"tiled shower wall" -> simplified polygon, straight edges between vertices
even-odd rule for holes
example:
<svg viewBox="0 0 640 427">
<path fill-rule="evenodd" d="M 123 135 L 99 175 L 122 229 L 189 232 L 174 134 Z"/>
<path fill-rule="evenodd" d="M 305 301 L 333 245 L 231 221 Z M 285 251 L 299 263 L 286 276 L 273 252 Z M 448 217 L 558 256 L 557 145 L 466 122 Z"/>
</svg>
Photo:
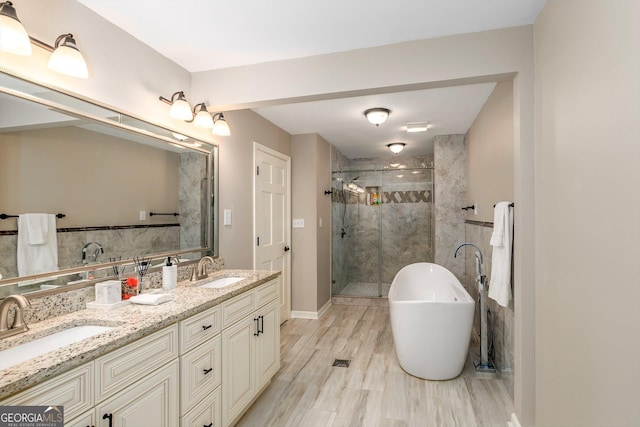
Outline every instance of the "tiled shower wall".
<svg viewBox="0 0 640 427">
<path fill-rule="evenodd" d="M 403 266 L 416 262 L 433 261 L 433 193 L 431 169 L 424 169 L 424 165 L 431 165 L 432 156 L 404 157 L 400 161 L 408 168 L 418 167 L 420 174 L 413 174 L 409 171 L 393 170 L 374 171 L 387 163 L 381 159 L 359 159 L 351 161 L 349 168 L 352 172 L 344 172 L 339 176 L 347 183 L 357 177 L 356 184 L 365 189 L 377 187 L 381 195 L 382 203 L 378 205 L 367 205 L 366 193 L 359 194 L 341 190 L 342 182 L 334 180 L 333 209 L 333 294 L 337 294 L 348 282 L 379 283 L 391 283 L 395 275 Z M 379 276 L 379 264 L 382 268 Z"/>
</svg>

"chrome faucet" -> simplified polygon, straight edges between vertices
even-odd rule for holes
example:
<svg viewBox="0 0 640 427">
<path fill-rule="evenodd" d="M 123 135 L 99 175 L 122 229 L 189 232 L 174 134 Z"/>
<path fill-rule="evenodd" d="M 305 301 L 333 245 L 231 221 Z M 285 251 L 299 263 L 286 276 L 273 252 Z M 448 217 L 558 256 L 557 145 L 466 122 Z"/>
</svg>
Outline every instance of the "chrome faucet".
<svg viewBox="0 0 640 427">
<path fill-rule="evenodd" d="M 197 265 L 194 269 L 192 274 L 191 281 L 195 281 L 203 279 L 208 277 L 208 274 L 206 264 L 214 265 L 214 259 L 210 256 L 205 256 L 200 259 Z"/>
<path fill-rule="evenodd" d="M 485 276 L 484 276 L 482 271 L 483 259 L 482 254 L 479 248 L 475 245 L 471 243 L 465 242 L 457 247 L 454 254 L 454 258 L 456 257 L 460 249 L 465 246 L 471 246 L 475 248 L 474 252 L 476 267 L 477 279 L 479 283 L 483 286 L 484 284 L 484 280 Z"/>
<path fill-rule="evenodd" d="M 8 337 L 22 332 L 26 332 L 28 328 L 24 320 L 22 309 L 26 308 L 31 306 L 30 302 L 24 295 L 9 295 L 0 302 L 0 338 Z M 17 304 L 14 319 L 12 324 L 9 328 L 9 309 L 13 303 Z"/>
<path fill-rule="evenodd" d="M 97 248 L 93 255 L 93 262 L 97 262 L 97 261 L 99 254 L 104 253 L 104 251 L 103 246 L 96 242 L 89 242 L 83 246 L 82 253 L 82 264 L 85 265 L 89 264 L 89 263 L 86 258 L 87 251 L 90 246 L 95 245 Z"/>
</svg>

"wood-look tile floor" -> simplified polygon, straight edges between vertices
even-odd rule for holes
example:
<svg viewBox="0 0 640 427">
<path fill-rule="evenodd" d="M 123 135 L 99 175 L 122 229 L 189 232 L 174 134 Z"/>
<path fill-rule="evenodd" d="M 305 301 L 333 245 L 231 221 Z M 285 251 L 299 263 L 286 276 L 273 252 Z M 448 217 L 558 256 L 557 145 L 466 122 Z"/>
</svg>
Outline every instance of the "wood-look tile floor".
<svg viewBox="0 0 640 427">
<path fill-rule="evenodd" d="M 236 425 L 244 427 L 288 426 L 296 427 L 376 426 L 465 426 L 506 426 L 513 409 L 513 402 L 502 382 L 485 374 L 476 374 L 469 360 L 461 376 L 447 381 L 430 381 L 417 378 L 405 373 L 399 365 L 394 350 L 388 307 L 376 307 L 345 305 L 333 305 L 320 320 L 292 319 L 281 325 L 281 368 L 267 388 Z M 332 367 L 333 359 L 350 359 L 350 367 Z"/>
</svg>

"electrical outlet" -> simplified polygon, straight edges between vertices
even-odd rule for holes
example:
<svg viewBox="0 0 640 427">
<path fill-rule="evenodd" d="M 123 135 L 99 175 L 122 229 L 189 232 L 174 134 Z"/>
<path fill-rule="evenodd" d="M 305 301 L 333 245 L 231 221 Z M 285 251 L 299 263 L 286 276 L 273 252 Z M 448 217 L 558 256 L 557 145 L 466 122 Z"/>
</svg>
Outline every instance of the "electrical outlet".
<svg viewBox="0 0 640 427">
<path fill-rule="evenodd" d="M 225 209 L 223 212 L 223 225 L 228 226 L 230 226 L 232 223 L 232 211 L 229 209 Z"/>
<path fill-rule="evenodd" d="M 146 211 L 140 211 L 139 214 L 139 220 L 143 221 L 146 220 Z"/>
</svg>

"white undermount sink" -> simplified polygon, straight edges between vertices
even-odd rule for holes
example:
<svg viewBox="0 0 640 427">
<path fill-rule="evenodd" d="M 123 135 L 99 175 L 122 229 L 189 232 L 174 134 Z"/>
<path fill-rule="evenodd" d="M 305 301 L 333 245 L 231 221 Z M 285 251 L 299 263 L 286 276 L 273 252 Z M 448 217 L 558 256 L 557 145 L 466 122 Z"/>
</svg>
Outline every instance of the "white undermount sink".
<svg viewBox="0 0 640 427">
<path fill-rule="evenodd" d="M 225 278 L 220 278 L 199 286 L 201 288 L 222 288 L 246 279 L 245 277 L 223 277 Z"/>
<path fill-rule="evenodd" d="M 80 341 L 93 336 L 113 329 L 113 327 L 105 326 L 86 325 L 82 326 L 74 326 L 64 330 L 0 351 L 0 370 L 13 366 L 66 346 Z"/>
</svg>

